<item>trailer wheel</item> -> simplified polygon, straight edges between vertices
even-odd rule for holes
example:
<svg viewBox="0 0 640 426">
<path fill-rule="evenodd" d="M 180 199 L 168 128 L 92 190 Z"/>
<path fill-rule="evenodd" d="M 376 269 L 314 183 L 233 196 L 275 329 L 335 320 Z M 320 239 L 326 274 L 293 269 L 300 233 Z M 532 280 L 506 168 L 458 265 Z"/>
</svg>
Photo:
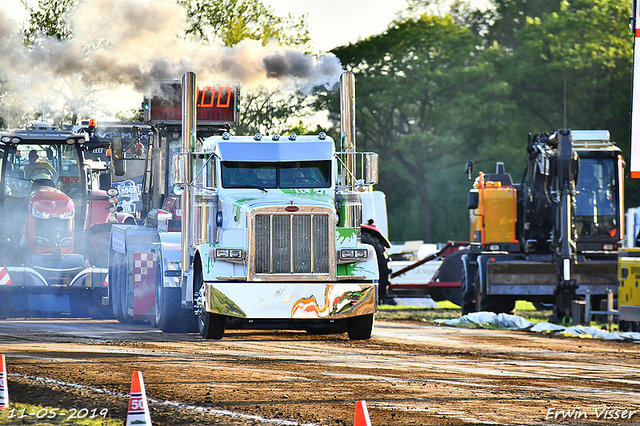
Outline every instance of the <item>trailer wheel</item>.
<svg viewBox="0 0 640 426">
<path fill-rule="evenodd" d="M 201 336 L 206 339 L 212 339 L 219 340 L 223 338 L 226 326 L 226 316 L 212 313 L 206 311 L 204 302 L 205 292 L 204 282 L 200 265 L 197 262 L 194 268 L 194 312 L 197 316 L 198 329 Z"/>
<path fill-rule="evenodd" d="M 379 304 L 384 304 L 387 298 L 387 293 L 390 283 L 390 276 L 392 271 L 389 265 L 389 257 L 380 241 L 373 236 L 365 232 L 363 232 L 361 236 L 361 242 L 373 246 L 375 251 L 378 265 L 379 273 L 378 298 Z"/>
<path fill-rule="evenodd" d="M 348 334 L 350 340 L 366 340 L 370 338 L 372 333 L 374 321 L 374 314 L 365 315 L 349 318 L 346 321 L 347 334 Z"/>
</svg>

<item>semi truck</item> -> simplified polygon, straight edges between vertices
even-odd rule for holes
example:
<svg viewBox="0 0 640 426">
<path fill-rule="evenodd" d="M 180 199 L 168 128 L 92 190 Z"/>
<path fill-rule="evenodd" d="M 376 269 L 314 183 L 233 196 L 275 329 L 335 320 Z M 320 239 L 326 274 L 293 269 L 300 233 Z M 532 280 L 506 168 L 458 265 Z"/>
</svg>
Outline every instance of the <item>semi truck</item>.
<svg viewBox="0 0 640 426">
<path fill-rule="evenodd" d="M 516 299 L 531 300 L 535 305 L 553 307 L 556 322 L 571 317 L 573 299 L 592 297 L 591 304 L 596 306 L 610 292 L 617 293 L 617 253 L 624 235 L 624 211 L 623 188 L 624 164 L 620 149 L 610 139 L 608 130 L 562 130 L 528 136 L 526 171 L 520 184 L 514 182 L 502 163 L 497 163 L 495 173 L 479 173 L 468 195 L 467 203 L 470 213 L 470 248 L 463 258 L 462 313 L 480 310 L 507 312 L 513 310 Z M 469 162 L 466 169 L 470 177 L 473 163 Z"/>
<path fill-rule="evenodd" d="M 362 197 L 370 192 L 377 181 L 378 154 L 355 151 L 354 78 L 350 72 L 341 77 L 341 151 L 337 153 L 334 140 L 324 133 L 312 136 L 278 135 L 234 136 L 228 127 L 237 121 L 239 91 L 232 85 L 209 84 L 197 87 L 194 73 L 186 73 L 181 80 L 181 122 L 168 123 L 180 109 L 175 99 L 145 100 L 148 120 L 154 127 L 143 184 L 143 198 L 149 202 L 143 208 L 144 225 L 117 225 L 112 228 L 109 256 L 109 304 L 120 321 L 143 320 L 152 322 L 165 332 L 198 332 L 206 339 L 221 339 L 228 328 L 256 329 L 265 328 L 305 330 L 314 333 L 347 332 L 351 339 L 369 339 L 378 305 L 378 250 L 372 245 L 363 243 L 363 232 L 384 244 L 384 238 L 372 224 L 362 227 Z M 123 156 L 114 151 L 112 160 L 116 169 Z M 215 107 L 221 110 L 207 114 L 204 110 Z"/>
<path fill-rule="evenodd" d="M 88 133 L 58 128 L 42 122 L 24 128 L 0 132 L 0 298 L 0 317 L 35 315 L 44 316 L 65 314 L 69 315 L 102 317 L 108 314 L 101 306 L 101 299 L 108 294 L 105 282 L 108 270 L 105 254 L 108 247 L 111 223 L 117 221 L 113 204 L 117 191 L 110 189 L 109 175 L 105 167 L 84 159 L 85 144 L 89 137 Z"/>
</svg>

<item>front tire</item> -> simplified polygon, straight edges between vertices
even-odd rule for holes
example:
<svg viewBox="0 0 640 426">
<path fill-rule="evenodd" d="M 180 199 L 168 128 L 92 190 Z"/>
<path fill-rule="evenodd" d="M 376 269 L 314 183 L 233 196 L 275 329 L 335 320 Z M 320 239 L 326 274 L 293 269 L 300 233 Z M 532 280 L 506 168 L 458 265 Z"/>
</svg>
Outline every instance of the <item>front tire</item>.
<svg viewBox="0 0 640 426">
<path fill-rule="evenodd" d="M 370 338 L 372 333 L 374 321 L 374 314 L 365 315 L 349 318 L 346 321 L 347 334 L 348 334 L 350 340 L 366 340 Z"/>
<path fill-rule="evenodd" d="M 224 335 L 226 326 L 226 318 L 225 316 L 208 312 L 204 312 L 198 319 L 199 329 L 200 334 L 203 338 L 207 339 L 211 339 L 218 340 L 222 339 Z"/>
<path fill-rule="evenodd" d="M 223 338 L 226 326 L 226 316 L 207 312 L 205 306 L 205 289 L 201 267 L 199 263 L 194 266 L 194 295 L 193 299 L 194 307 L 194 312 L 196 315 L 199 333 L 203 338 L 219 340 Z"/>
</svg>

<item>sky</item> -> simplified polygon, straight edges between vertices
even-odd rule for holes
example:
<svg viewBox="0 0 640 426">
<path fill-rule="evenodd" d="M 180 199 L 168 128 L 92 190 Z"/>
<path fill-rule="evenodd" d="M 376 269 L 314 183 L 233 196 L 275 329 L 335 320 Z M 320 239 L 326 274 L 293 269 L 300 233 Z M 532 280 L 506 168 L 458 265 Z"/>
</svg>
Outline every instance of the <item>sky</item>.
<svg viewBox="0 0 640 426">
<path fill-rule="evenodd" d="M 262 3 L 272 7 L 278 16 L 286 16 L 289 12 L 294 16 L 301 16 L 308 13 L 308 26 L 314 50 L 327 51 L 335 47 L 351 43 L 375 34 L 379 34 L 383 32 L 399 11 L 407 6 L 406 0 L 301 0 L 263 0 Z"/>
</svg>

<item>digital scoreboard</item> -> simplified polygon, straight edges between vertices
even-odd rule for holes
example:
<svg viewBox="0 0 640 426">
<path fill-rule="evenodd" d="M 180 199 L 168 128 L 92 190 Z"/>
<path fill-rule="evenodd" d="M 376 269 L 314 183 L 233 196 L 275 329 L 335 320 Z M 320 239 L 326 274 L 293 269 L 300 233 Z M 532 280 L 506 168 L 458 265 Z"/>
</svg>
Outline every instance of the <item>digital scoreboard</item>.
<svg viewBox="0 0 640 426">
<path fill-rule="evenodd" d="M 197 125 L 237 125 L 239 121 L 240 82 L 225 82 L 199 85 L 197 89 L 197 103 L 196 107 L 197 117 Z M 151 124 L 180 124 L 182 120 L 181 107 L 182 98 L 181 85 L 177 80 L 169 82 L 159 82 L 161 95 L 155 95 L 149 98 L 145 97 L 143 105 L 144 111 L 144 122 Z"/>
</svg>

